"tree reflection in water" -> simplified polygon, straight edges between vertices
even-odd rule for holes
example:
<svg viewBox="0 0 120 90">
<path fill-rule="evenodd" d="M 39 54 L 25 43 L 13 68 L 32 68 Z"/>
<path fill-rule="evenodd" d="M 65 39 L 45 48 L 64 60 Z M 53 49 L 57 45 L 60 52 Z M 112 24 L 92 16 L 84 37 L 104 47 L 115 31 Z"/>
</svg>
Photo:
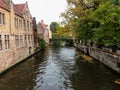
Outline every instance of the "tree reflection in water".
<svg viewBox="0 0 120 90">
<path fill-rule="evenodd" d="M 50 48 L 46 48 L 44 52 L 43 50 L 37 54 L 33 57 L 29 59 L 24 62 L 13 68 L 2 76 L 0 76 L 0 90 L 118 90 L 120 89 L 120 85 L 116 85 L 114 82 L 115 79 L 120 77 L 119 75 L 117 75 L 113 72 L 107 68 L 102 64 L 94 60 L 93 59 L 92 63 L 80 56 L 84 54 L 74 48 L 68 47 L 48 47 Z"/>
</svg>

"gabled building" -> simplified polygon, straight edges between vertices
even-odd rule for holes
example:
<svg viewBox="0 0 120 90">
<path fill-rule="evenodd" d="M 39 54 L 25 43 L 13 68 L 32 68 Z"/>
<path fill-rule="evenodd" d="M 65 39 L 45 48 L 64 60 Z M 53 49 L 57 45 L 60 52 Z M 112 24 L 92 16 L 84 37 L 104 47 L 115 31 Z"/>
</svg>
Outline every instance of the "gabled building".
<svg viewBox="0 0 120 90">
<path fill-rule="evenodd" d="M 32 53 L 34 52 L 34 37 L 32 23 L 32 17 L 29 10 L 28 3 L 26 2 L 22 4 L 15 4 L 11 1 L 13 0 L 0 0 L 0 65 L 0 73 L 6 69 L 17 63 L 28 56 Z"/>
<path fill-rule="evenodd" d="M 42 20 L 40 20 L 42 21 L 38 23 L 37 28 L 37 33 L 39 38 L 43 38 L 47 44 L 48 42 L 49 44 L 49 29 L 47 27 L 49 26 L 43 23 L 45 22 Z"/>
</svg>

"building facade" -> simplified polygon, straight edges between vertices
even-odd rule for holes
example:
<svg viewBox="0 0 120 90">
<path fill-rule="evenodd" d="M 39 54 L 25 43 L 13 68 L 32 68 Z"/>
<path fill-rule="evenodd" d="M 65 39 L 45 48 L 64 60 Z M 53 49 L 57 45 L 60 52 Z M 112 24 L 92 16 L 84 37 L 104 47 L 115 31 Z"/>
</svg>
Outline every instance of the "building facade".
<svg viewBox="0 0 120 90">
<path fill-rule="evenodd" d="M 34 38 L 34 47 L 36 50 L 39 46 L 39 37 L 37 35 L 37 24 L 36 19 L 37 18 L 33 17 L 33 26 Z"/>
<path fill-rule="evenodd" d="M 43 38 L 47 44 L 48 42 L 49 44 L 49 38 L 50 40 L 49 35 L 50 34 L 49 31 L 48 27 L 47 29 L 48 25 L 44 24 L 44 21 L 42 19 L 41 22 L 38 23 L 37 28 L 37 34 L 39 38 Z"/>
<path fill-rule="evenodd" d="M 13 65 L 19 62 L 28 56 L 32 53 L 34 52 L 34 37 L 32 23 L 32 17 L 29 10 L 28 4 L 27 2 L 22 4 L 15 4 L 10 0 L 0 0 L 0 65 L 0 73 L 2 72 Z"/>
</svg>

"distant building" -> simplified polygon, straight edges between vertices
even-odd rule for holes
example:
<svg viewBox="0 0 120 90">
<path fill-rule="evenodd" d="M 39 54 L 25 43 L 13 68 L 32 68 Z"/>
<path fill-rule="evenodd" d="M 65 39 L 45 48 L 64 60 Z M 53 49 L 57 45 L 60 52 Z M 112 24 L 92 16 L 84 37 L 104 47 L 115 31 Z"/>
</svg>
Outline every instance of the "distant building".
<svg viewBox="0 0 120 90">
<path fill-rule="evenodd" d="M 37 35 L 37 24 L 36 19 L 37 18 L 33 17 L 33 27 L 34 39 L 34 47 L 36 50 L 39 46 L 39 37 Z"/>
<path fill-rule="evenodd" d="M 10 67 L 16 63 L 20 61 L 29 55 L 34 52 L 34 37 L 32 24 L 32 17 L 29 10 L 28 4 L 27 2 L 22 4 L 15 4 L 11 1 L 13 0 L 0 0 L 0 65 L 0 72 L 1 72 Z"/>
<path fill-rule="evenodd" d="M 37 33 L 39 38 L 43 38 L 47 44 L 48 42 L 49 44 L 49 32 L 48 25 L 44 24 L 44 21 L 42 19 L 41 22 L 38 23 L 37 28 Z"/>
<path fill-rule="evenodd" d="M 53 31 L 49 30 L 49 39 L 52 39 L 52 32 Z"/>
</svg>

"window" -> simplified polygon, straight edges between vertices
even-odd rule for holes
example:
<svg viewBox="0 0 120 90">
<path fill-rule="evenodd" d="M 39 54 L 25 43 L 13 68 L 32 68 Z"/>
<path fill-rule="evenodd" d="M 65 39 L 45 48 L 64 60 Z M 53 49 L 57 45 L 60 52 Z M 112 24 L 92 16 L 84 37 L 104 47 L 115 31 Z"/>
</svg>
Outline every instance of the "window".
<svg viewBox="0 0 120 90">
<path fill-rule="evenodd" d="M 9 49 L 10 47 L 9 39 L 9 35 L 5 35 L 5 49 Z"/>
<path fill-rule="evenodd" d="M 1 13 L 0 11 L 0 24 L 5 24 L 5 17 L 4 13 Z"/>
<path fill-rule="evenodd" d="M 2 36 L 0 34 L 0 52 L 2 49 Z"/>
<path fill-rule="evenodd" d="M 18 28 L 18 20 L 19 19 L 15 18 L 15 28 Z"/>
<path fill-rule="evenodd" d="M 24 30 L 26 30 L 26 21 L 24 19 Z"/>
<path fill-rule="evenodd" d="M 28 41 L 30 45 L 30 35 L 28 35 Z"/>
<path fill-rule="evenodd" d="M 32 32 L 33 27 L 32 29 L 32 23 L 30 21 L 30 29 Z"/>
<path fill-rule="evenodd" d="M 27 28 L 29 32 L 29 21 L 27 21 Z"/>
<path fill-rule="evenodd" d="M 25 34 L 24 39 L 25 46 L 27 46 L 27 36 Z"/>
<path fill-rule="evenodd" d="M 19 26 L 21 30 L 22 28 L 22 20 L 19 20 Z"/>
<path fill-rule="evenodd" d="M 31 46 L 33 43 L 33 39 L 31 34 Z"/>
<path fill-rule="evenodd" d="M 19 47 L 19 35 L 15 35 L 15 37 L 16 47 Z"/>
<path fill-rule="evenodd" d="M 20 34 L 20 46 L 24 45 L 23 44 L 22 34 L 21 36 Z"/>
</svg>

